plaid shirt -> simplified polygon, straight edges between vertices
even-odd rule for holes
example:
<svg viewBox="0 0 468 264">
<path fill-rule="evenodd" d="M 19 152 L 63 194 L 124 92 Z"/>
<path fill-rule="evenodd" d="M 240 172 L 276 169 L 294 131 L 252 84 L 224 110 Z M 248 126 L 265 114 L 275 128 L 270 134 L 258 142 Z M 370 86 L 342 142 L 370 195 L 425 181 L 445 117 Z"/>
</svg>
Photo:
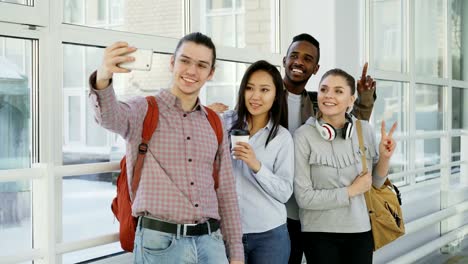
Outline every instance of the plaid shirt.
<svg viewBox="0 0 468 264">
<path fill-rule="evenodd" d="M 168 222 L 179 223 L 203 223 L 209 218 L 221 220 L 221 230 L 227 242 L 227 246 L 231 260 L 244 260 L 239 210 L 226 132 L 224 132 L 222 146 L 218 146 L 216 135 L 207 118 L 206 110 L 198 104 L 192 112 L 184 112 L 179 99 L 167 90 L 161 90 L 156 97 L 159 110 L 159 123 L 149 144 L 149 150 L 146 156 L 139 186 L 132 208 L 133 215 L 148 215 Z M 147 103 L 145 97 L 136 97 L 126 102 L 118 102 L 111 84 L 109 88 L 101 90 L 90 89 L 90 101 L 95 112 L 96 121 L 103 127 L 120 135 L 126 140 L 127 172 L 130 183 L 132 176 L 132 169 L 136 160 L 143 127 L 143 122 L 147 109 Z M 214 160 L 218 151 L 220 156 L 219 187 L 215 192 L 212 173 Z M 91 75 L 90 83 L 95 85 L 95 81 Z"/>
</svg>

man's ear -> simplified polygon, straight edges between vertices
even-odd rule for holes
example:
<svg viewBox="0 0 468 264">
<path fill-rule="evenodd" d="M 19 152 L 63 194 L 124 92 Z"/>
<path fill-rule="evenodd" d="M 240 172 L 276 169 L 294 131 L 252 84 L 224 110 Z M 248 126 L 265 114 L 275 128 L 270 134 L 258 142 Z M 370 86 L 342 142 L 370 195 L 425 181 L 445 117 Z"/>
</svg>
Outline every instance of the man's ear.
<svg viewBox="0 0 468 264">
<path fill-rule="evenodd" d="M 207 81 L 212 79 L 214 75 L 215 71 L 215 67 L 212 67 L 209 75 L 207 79 Z"/>
<path fill-rule="evenodd" d="M 175 59 L 174 55 L 172 55 L 170 61 L 170 72 L 173 72 L 174 67 Z"/>
<path fill-rule="evenodd" d="M 320 66 L 321 65 L 317 64 L 314 69 L 313 74 L 315 75 L 318 71 L 320 67 Z"/>
<path fill-rule="evenodd" d="M 284 55 L 283 60 L 283 67 L 286 68 L 286 58 Z"/>
</svg>

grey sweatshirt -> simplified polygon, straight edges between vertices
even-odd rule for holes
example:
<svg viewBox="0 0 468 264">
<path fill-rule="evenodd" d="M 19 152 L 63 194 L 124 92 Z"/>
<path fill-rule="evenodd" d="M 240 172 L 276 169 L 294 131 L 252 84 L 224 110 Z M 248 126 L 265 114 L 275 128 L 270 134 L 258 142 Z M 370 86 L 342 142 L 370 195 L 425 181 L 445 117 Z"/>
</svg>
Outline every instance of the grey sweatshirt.
<svg viewBox="0 0 468 264">
<path fill-rule="evenodd" d="M 351 233 L 370 231 L 370 223 L 367 211 L 364 195 L 359 195 L 352 198 L 348 197 L 347 187 L 351 185 L 353 181 L 362 170 L 361 157 L 359 149 L 359 144 L 355 127 L 351 138 L 346 140 L 341 135 L 341 129 L 337 129 L 337 137 L 332 141 L 327 141 L 321 137 L 315 126 L 315 117 L 310 117 L 304 125 L 297 129 L 294 135 L 295 149 L 295 167 L 294 194 L 299 206 L 299 215 L 303 232 L 318 232 Z M 373 170 L 379 158 L 378 145 L 373 128 L 367 121 L 361 121 L 362 125 L 365 150 L 370 172 L 372 170 L 373 186 L 381 187 L 387 178 L 378 176 Z M 353 117 L 353 124 L 357 120 Z"/>
</svg>

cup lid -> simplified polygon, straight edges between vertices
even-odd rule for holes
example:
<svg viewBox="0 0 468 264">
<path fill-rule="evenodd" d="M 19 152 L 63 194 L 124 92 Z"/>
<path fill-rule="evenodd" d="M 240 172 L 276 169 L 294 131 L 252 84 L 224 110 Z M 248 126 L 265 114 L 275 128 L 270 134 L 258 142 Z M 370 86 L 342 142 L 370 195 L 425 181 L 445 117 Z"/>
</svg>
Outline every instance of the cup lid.
<svg viewBox="0 0 468 264">
<path fill-rule="evenodd" d="M 230 135 L 237 136 L 250 136 L 249 131 L 241 129 L 233 129 L 230 131 Z"/>
</svg>

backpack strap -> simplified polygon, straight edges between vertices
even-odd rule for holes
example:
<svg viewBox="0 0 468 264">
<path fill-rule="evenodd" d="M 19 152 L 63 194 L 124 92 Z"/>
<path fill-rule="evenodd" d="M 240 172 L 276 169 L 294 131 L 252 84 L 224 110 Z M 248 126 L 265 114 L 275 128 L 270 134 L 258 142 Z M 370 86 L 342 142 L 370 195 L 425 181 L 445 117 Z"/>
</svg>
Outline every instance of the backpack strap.
<svg viewBox="0 0 468 264">
<path fill-rule="evenodd" d="M 217 137 L 218 145 L 218 150 L 222 144 L 223 138 L 223 130 L 221 121 L 217 113 L 207 107 L 204 107 L 208 114 L 207 116 L 208 120 L 214 131 Z M 218 188 L 219 184 L 219 164 L 220 160 L 218 157 L 218 153 L 215 158 L 215 162 L 213 164 L 213 175 L 215 186 L 215 190 Z"/>
<path fill-rule="evenodd" d="M 358 120 L 356 120 L 356 125 L 358 137 L 359 147 L 361 153 L 362 171 L 363 173 L 367 173 L 368 169 L 367 164 L 366 154 L 364 144 L 362 128 L 361 122 L 358 118 Z"/>
<path fill-rule="evenodd" d="M 142 141 L 138 147 L 138 154 L 136 162 L 134 167 L 131 188 L 131 192 L 132 196 L 131 199 L 133 201 L 135 197 L 139 184 L 145 156 L 148 150 L 148 144 L 157 126 L 159 118 L 159 112 L 157 103 L 154 96 L 148 96 L 146 98 L 148 105 L 147 113 L 146 114 L 143 125 L 142 137 Z"/>
</svg>

